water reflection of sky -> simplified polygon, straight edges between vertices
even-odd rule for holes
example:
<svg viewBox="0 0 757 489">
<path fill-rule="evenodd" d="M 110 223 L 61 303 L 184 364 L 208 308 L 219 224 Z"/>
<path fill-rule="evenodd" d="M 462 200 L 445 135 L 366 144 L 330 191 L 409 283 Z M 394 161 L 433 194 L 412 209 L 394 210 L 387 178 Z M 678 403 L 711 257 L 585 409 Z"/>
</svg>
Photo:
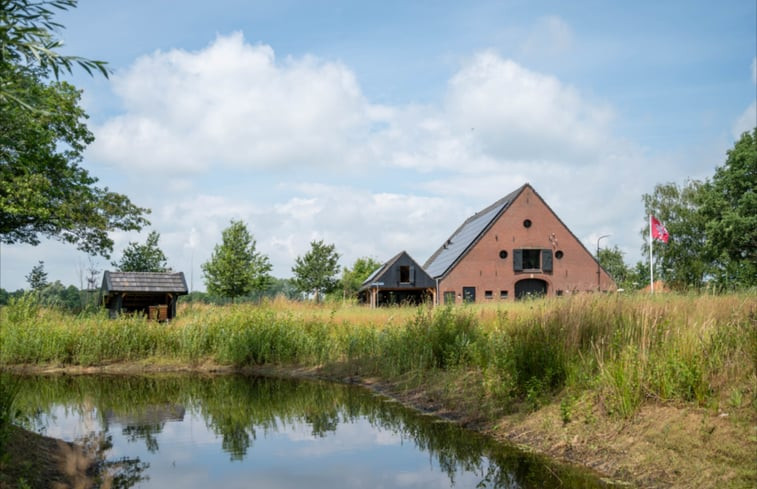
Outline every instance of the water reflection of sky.
<svg viewBox="0 0 757 489">
<path fill-rule="evenodd" d="M 473 488 L 480 482 L 482 475 L 463 471 L 456 473 L 453 486 L 447 474 L 440 470 L 434 458 L 416 447 L 415 443 L 390 430 L 379 429 L 361 416 L 351 421 L 342 419 L 335 429 L 322 436 L 314 436 L 312 426 L 304 422 L 283 422 L 278 418 L 275 429 L 257 429 L 243 460 L 234 460 L 222 447 L 222 437 L 213 432 L 198 413 L 188 408 L 181 421 L 166 421 L 159 432 L 152 434 L 159 448 L 150 452 L 144 439 L 131 438 L 124 432 L 125 424 L 110 420 L 107 433 L 112 436 L 113 447 L 108 453 L 108 459 L 137 458 L 150 464 L 145 474 L 150 478 L 139 483 L 138 487 L 226 488 L 261 487 L 277 489 L 294 488 L 441 488 L 446 487 Z M 58 405 L 40 420 L 46 435 L 70 441 L 105 428 L 95 410 L 73 409 Z"/>
</svg>

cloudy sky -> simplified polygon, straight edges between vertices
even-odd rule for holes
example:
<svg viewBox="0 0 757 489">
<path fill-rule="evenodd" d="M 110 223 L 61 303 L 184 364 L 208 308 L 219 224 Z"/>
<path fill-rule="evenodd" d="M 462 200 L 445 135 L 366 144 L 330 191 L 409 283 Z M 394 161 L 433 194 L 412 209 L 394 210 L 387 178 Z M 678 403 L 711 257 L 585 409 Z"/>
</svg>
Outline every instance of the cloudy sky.
<svg viewBox="0 0 757 489">
<path fill-rule="evenodd" d="M 335 244 L 346 267 L 363 255 L 384 261 L 403 249 L 421 263 L 468 217 L 528 181 L 591 251 L 601 234 L 612 234 L 601 245 L 620 247 L 630 265 L 639 259 L 645 218 L 640 197 L 659 183 L 709 178 L 739 135 L 757 125 L 757 7 L 754 0 L 698 1 L 687 0 L 618 2 L 594 1 L 300 1 L 80 0 L 79 7 L 58 17 L 66 29 L 60 33 L 69 53 L 108 61 L 113 73 L 109 80 L 78 73 L 70 80 L 83 90 L 83 100 L 96 141 L 87 150 L 83 164 L 107 188 L 128 195 L 135 204 L 152 209 L 151 226 L 140 233 L 114 233 L 116 261 L 129 241 L 143 242 L 150 230 L 158 231 L 171 268 L 185 272 L 193 290 L 204 290 L 200 264 L 208 259 L 231 219 L 243 220 L 274 266 L 273 275 L 289 278 L 295 257 L 305 254 L 312 239 Z M 88 256 L 69 245 L 48 241 L 38 246 L 4 245 L 1 251 L 0 287 L 11 290 L 28 286 L 24 276 L 42 259 L 50 280 L 79 286 L 85 268 L 109 269 L 110 259 Z"/>
</svg>

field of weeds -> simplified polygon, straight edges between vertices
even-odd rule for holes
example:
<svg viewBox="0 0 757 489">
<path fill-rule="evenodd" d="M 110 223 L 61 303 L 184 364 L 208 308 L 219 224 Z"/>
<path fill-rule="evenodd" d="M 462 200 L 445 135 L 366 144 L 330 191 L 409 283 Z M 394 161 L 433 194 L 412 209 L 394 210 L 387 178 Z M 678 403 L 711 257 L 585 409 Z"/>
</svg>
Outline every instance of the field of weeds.
<svg viewBox="0 0 757 489">
<path fill-rule="evenodd" d="M 333 375 L 415 380 L 418 384 L 431 377 L 465 378 L 466 395 L 490 416 L 526 409 L 535 409 L 559 395 L 564 418 L 570 420 L 574 401 L 589 391 L 608 414 L 622 418 L 632 417 L 645 402 L 677 403 L 714 407 L 724 404 L 757 411 L 757 300 L 753 294 L 714 295 L 585 295 L 555 299 L 475 306 L 370 309 L 362 306 L 331 304 L 317 305 L 277 300 L 258 305 L 242 304 L 219 306 L 188 304 L 179 308 L 177 320 L 163 324 L 130 315 L 110 321 L 105 314 L 75 316 L 38 306 L 28 296 L 0 310 L 0 365 L 31 365 L 90 366 L 124 362 L 165 363 L 193 365 L 207 362 L 238 367 L 269 365 L 320 368 Z"/>
</svg>

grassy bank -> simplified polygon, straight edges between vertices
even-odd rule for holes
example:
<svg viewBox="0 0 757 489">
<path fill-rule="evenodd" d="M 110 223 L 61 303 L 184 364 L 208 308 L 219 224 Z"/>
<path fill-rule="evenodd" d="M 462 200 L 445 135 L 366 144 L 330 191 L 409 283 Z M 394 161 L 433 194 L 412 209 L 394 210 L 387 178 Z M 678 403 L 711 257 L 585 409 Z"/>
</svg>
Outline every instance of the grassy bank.
<svg viewBox="0 0 757 489">
<path fill-rule="evenodd" d="M 0 363 L 4 365 L 43 364 L 92 366 L 119 362 L 167 363 L 197 365 L 207 362 L 238 367 L 258 366 L 317 367 L 329 376 L 382 379 L 432 398 L 436 408 L 456 411 L 469 420 L 491 428 L 509 415 L 523 420 L 535 413 L 552 411 L 562 425 L 591 424 L 605 417 L 617 426 L 631 423 L 650 408 L 696 409 L 714 416 L 730 415 L 729 423 L 743 430 L 743 442 L 754 448 L 757 443 L 753 429 L 757 407 L 757 301 L 752 294 L 721 296 L 582 296 L 552 300 L 457 308 L 379 309 L 332 305 L 314 306 L 275 300 L 260 306 L 186 306 L 171 324 L 160 324 L 129 316 L 110 321 L 104 316 L 73 317 L 23 301 L 0 310 Z M 753 457 L 722 462 L 735 465 L 729 480 L 754 483 Z"/>
</svg>

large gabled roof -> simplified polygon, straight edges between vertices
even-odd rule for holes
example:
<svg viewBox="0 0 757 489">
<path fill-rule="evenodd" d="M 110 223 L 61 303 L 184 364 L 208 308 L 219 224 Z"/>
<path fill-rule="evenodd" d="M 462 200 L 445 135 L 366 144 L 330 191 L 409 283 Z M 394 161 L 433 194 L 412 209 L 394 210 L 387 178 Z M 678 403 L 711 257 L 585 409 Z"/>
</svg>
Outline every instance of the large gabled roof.
<svg viewBox="0 0 757 489">
<path fill-rule="evenodd" d="M 527 183 L 484 209 L 476 213 L 467 219 L 424 264 L 425 271 L 433 278 L 437 278 L 446 274 L 454 264 L 458 262 L 500 216 L 525 188 L 531 186 Z"/>
<path fill-rule="evenodd" d="M 166 293 L 187 294 L 188 290 L 183 272 L 117 272 L 105 271 L 103 277 L 102 289 L 104 293 L 117 292 Z"/>
</svg>

